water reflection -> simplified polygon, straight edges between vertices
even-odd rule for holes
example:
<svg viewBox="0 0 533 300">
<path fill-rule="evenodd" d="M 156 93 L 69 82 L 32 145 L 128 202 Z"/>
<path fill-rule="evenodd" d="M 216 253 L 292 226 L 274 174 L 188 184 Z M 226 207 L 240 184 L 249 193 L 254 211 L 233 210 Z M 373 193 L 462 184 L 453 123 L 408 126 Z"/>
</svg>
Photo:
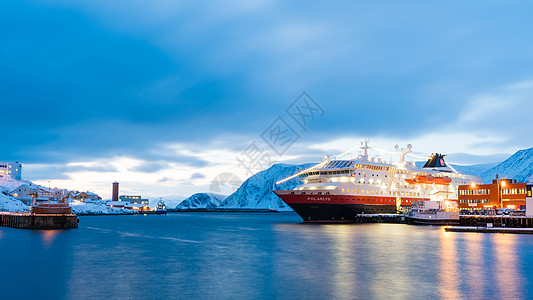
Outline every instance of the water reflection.
<svg viewBox="0 0 533 300">
<path fill-rule="evenodd" d="M 516 244 L 517 244 L 517 237 L 514 235 L 503 235 L 499 234 L 492 236 L 492 239 L 495 261 L 494 261 L 495 277 L 496 284 L 499 297 L 503 299 L 522 299 L 524 298 L 522 285 L 520 275 L 520 267 L 518 263 Z"/>
<path fill-rule="evenodd" d="M 357 243 L 357 232 L 353 226 L 349 225 L 328 225 L 324 227 L 327 236 L 331 239 L 332 261 L 333 274 L 331 280 L 333 287 L 334 299 L 353 299 L 354 295 L 357 291 L 353 290 L 360 285 L 356 281 L 356 274 L 361 271 L 358 269 L 358 263 L 357 254 L 352 246 Z"/>
<path fill-rule="evenodd" d="M 37 230 L 41 237 L 41 241 L 44 249 L 49 249 L 52 245 L 54 241 L 60 233 L 64 231 L 65 230 Z"/>
<path fill-rule="evenodd" d="M 461 279 L 459 275 L 458 266 L 458 254 L 455 243 L 456 242 L 454 233 L 442 230 L 441 235 L 440 259 L 439 278 L 440 295 L 442 299 L 457 299 L 462 298 L 459 288 L 459 283 Z"/>
<path fill-rule="evenodd" d="M 22 272 L 0 282 L 3 298 L 31 298 L 33 292 L 26 289 L 28 281 L 34 283 L 33 289 L 50 299 L 102 298 L 161 299 L 348 299 L 458 299 L 529 298 L 528 292 L 533 289 L 533 269 L 527 267 L 533 263 L 533 237 L 525 235 L 445 233 L 439 227 L 411 226 L 396 224 L 315 225 L 298 224 L 297 216 L 290 215 L 201 214 L 170 214 L 165 217 L 84 217 L 78 230 L 54 231 L 29 231 L 7 228 L 0 229 L 0 256 L 5 258 L 1 265 L 8 271 L 26 265 L 32 272 Z"/>
</svg>

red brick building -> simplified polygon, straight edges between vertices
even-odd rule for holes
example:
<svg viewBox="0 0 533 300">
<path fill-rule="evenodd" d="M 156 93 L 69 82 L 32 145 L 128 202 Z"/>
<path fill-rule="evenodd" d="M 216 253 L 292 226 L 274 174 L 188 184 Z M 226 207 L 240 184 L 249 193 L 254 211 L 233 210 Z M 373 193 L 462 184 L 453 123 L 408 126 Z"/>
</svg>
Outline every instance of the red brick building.
<svg viewBox="0 0 533 300">
<path fill-rule="evenodd" d="M 526 183 L 517 183 L 516 180 L 508 179 L 494 179 L 491 184 L 480 184 L 462 185 L 458 187 L 458 204 L 461 209 L 475 209 L 502 208 L 521 209 L 525 208 L 526 188 Z"/>
</svg>

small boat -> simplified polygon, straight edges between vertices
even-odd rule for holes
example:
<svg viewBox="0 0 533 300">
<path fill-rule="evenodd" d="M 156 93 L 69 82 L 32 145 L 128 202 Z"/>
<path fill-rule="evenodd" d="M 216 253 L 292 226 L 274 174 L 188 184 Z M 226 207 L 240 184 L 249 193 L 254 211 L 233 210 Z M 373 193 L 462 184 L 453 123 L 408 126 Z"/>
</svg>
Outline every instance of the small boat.
<svg viewBox="0 0 533 300">
<path fill-rule="evenodd" d="M 60 200 L 56 201 L 49 200 L 45 202 L 37 203 L 37 195 L 36 193 L 32 195 L 32 202 L 30 206 L 30 212 L 33 214 L 71 214 L 71 208 L 68 203 L 68 199 L 70 194 Z"/>
<path fill-rule="evenodd" d="M 443 200 L 436 201 L 434 200 L 424 200 L 422 201 L 416 201 L 412 203 L 411 211 L 405 216 L 406 223 L 412 225 L 459 225 L 459 211 L 457 201 Z"/>
<path fill-rule="evenodd" d="M 156 207 L 156 211 L 155 209 L 156 214 L 165 214 L 167 213 L 166 206 L 162 200 L 161 200 L 157 203 Z"/>
</svg>

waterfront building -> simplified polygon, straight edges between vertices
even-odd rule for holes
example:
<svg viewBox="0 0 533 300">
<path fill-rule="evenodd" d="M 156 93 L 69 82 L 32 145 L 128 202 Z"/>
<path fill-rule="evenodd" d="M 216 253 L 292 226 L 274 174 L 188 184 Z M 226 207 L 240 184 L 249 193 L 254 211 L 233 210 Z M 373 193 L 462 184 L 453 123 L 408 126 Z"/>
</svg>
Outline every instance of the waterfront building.
<svg viewBox="0 0 533 300">
<path fill-rule="evenodd" d="M 8 176 L 16 180 L 21 180 L 22 178 L 22 164 L 18 162 L 0 162 L 0 176 Z"/>
<path fill-rule="evenodd" d="M 142 199 L 142 197 L 138 195 L 123 195 L 119 196 L 119 201 L 125 201 L 130 203 L 131 204 L 137 204 L 144 205 L 148 205 L 149 201 L 148 199 Z"/>
<path fill-rule="evenodd" d="M 460 185 L 458 188 L 458 204 L 461 209 L 469 209 L 473 210 L 478 209 L 495 209 L 499 208 L 520 209 L 524 209 L 526 204 L 526 183 L 519 183 L 512 179 L 499 179 L 498 176 L 489 184 L 477 184 L 473 183 L 469 185 Z"/>
<path fill-rule="evenodd" d="M 97 193 L 90 192 L 86 191 L 88 192 L 75 192 L 71 194 L 71 198 L 74 199 L 82 201 L 91 200 L 101 200 L 103 199 L 96 194 Z"/>
<path fill-rule="evenodd" d="M 526 184 L 526 216 L 533 216 L 533 175 Z"/>
<path fill-rule="evenodd" d="M 107 201 L 106 204 L 107 206 L 111 207 L 124 208 L 128 203 L 129 202 L 119 201 Z"/>
<path fill-rule="evenodd" d="M 18 187 L 12 191 L 11 192 L 12 195 L 17 198 L 21 198 L 30 197 L 32 193 L 33 194 L 37 193 L 40 196 L 44 195 L 48 195 L 50 194 L 48 191 L 41 187 L 36 185 L 30 184 L 23 184 Z"/>
</svg>

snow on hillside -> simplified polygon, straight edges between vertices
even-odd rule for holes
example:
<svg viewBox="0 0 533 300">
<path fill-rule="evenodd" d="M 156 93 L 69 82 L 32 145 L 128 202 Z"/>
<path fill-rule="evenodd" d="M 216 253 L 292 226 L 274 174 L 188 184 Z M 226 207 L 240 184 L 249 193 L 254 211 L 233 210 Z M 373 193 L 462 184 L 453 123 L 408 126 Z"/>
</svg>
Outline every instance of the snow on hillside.
<svg viewBox="0 0 533 300">
<path fill-rule="evenodd" d="M 451 166 L 461 174 L 472 175 L 476 176 L 481 177 L 482 173 L 498 164 L 499 163 L 496 162 L 492 163 L 479 164 L 471 165 L 459 165 L 446 163 Z M 422 168 L 424 166 L 425 162 L 419 161 L 420 162 L 415 162 L 415 163 L 418 168 Z"/>
<path fill-rule="evenodd" d="M 184 200 L 176 206 L 176 209 L 204 208 L 212 209 L 218 207 L 221 203 L 227 196 L 209 193 L 196 193 Z"/>
<path fill-rule="evenodd" d="M 0 211 L 28 211 L 30 207 L 19 200 L 10 195 L 12 191 L 21 185 L 25 184 L 29 186 L 39 186 L 27 180 L 16 180 L 6 176 L 2 176 L 0 179 Z M 104 201 L 82 202 L 70 199 L 69 201 L 72 208 L 73 213 L 78 214 L 129 214 L 133 213 L 133 211 L 116 208 L 107 207 Z"/>
<path fill-rule="evenodd" d="M 0 176 L 0 211 L 26 211 L 30 208 L 19 200 L 11 196 L 11 191 L 23 184 L 29 184 L 29 182 L 16 180 L 6 176 Z"/>
<path fill-rule="evenodd" d="M 315 164 L 292 165 L 284 164 L 275 164 L 268 169 L 260 172 L 250 177 L 232 194 L 221 203 L 220 207 L 229 208 L 271 208 L 283 211 L 290 211 L 291 209 L 278 197 L 273 192 L 274 183 L 295 174 L 300 170 L 307 169 Z M 291 189 L 300 184 L 296 177 L 277 186 L 277 189 Z"/>
<path fill-rule="evenodd" d="M 119 208 L 111 207 L 106 206 L 105 202 L 96 200 L 96 201 L 81 202 L 80 200 L 69 199 L 69 203 L 72 209 L 72 213 L 82 215 L 88 215 L 111 214 L 132 214 L 137 213 L 132 210 Z"/>
<path fill-rule="evenodd" d="M 20 201 L 10 196 L 8 196 L 0 192 L 0 211 L 27 211 L 30 207 L 26 205 Z"/>
<path fill-rule="evenodd" d="M 10 193 L 12 191 L 21 185 L 25 184 L 29 186 L 38 186 L 27 180 L 16 180 L 11 178 L 7 176 L 0 176 L 0 191 L 5 191 Z"/>
<path fill-rule="evenodd" d="M 518 151 L 506 160 L 496 166 L 485 171 L 480 175 L 486 183 L 490 183 L 493 178 L 494 180 L 497 173 L 500 178 L 504 178 L 515 179 L 519 182 L 527 182 L 533 174 L 533 148 Z"/>
<path fill-rule="evenodd" d="M 497 165 L 499 163 L 493 163 L 480 164 L 472 165 L 452 165 L 452 167 L 460 173 L 470 175 L 481 177 L 483 173 L 484 172 L 489 169 Z"/>
</svg>

